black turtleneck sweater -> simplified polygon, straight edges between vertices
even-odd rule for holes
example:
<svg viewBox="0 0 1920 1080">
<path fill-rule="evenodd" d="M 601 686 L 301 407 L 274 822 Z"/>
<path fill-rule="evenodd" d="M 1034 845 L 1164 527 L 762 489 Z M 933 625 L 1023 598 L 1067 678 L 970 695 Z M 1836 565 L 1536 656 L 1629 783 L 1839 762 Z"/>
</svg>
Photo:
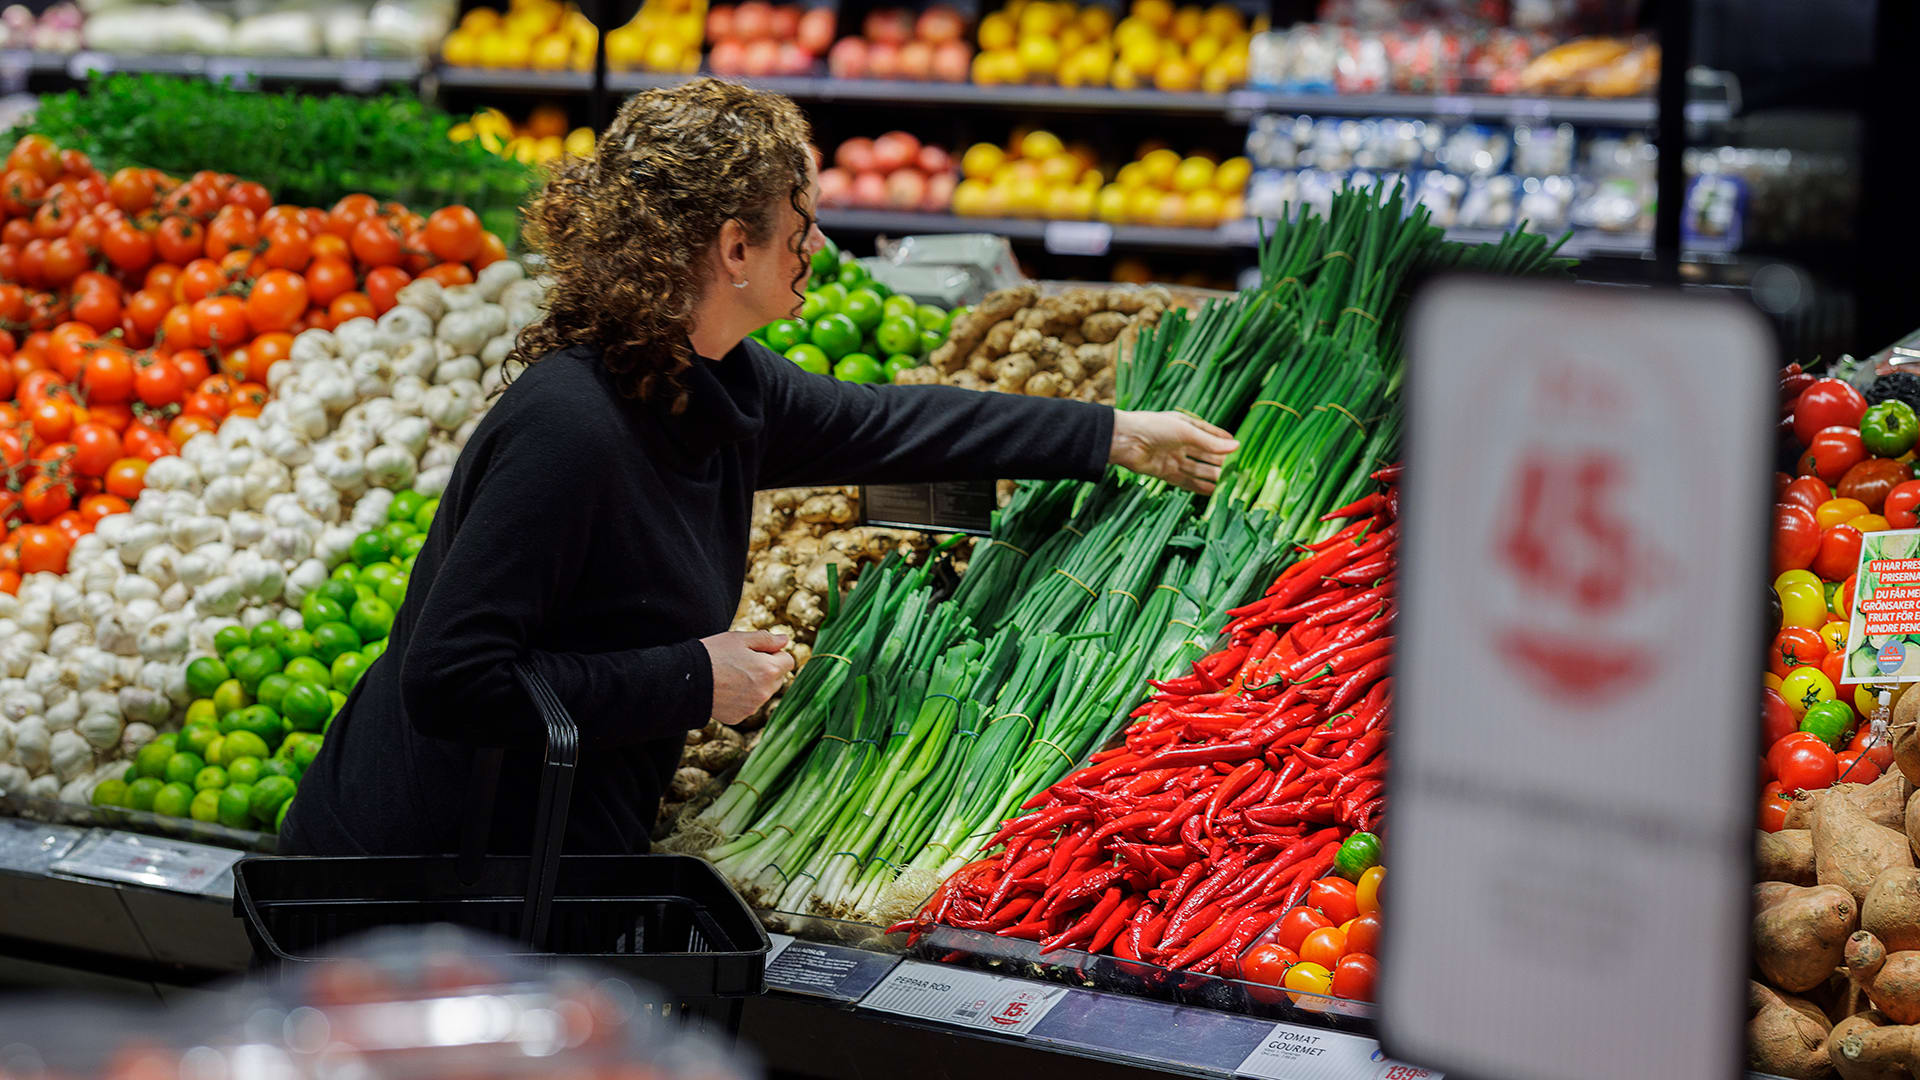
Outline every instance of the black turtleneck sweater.
<svg viewBox="0 0 1920 1080">
<path fill-rule="evenodd" d="M 559 350 L 522 372 L 474 432 L 452 474 L 383 653 L 333 722 L 285 822 L 280 848 L 290 854 L 449 853 L 457 848 L 476 745 L 509 746 L 490 849 L 515 854 L 528 850 L 544 734 L 508 665 L 525 657 L 547 678 L 582 730 L 583 752 L 572 795 L 566 845 L 568 853 L 641 853 L 687 732 L 707 722 L 712 694 L 710 662 L 699 639 L 728 629 L 743 587 L 753 492 L 760 488 L 941 479 L 1096 477 L 1106 465 L 1113 415 L 1105 406 L 933 387 L 867 387 L 811 375 L 750 339 L 718 362 L 700 361 L 689 375 L 690 405 L 679 417 L 619 395 L 594 351 Z"/>
</svg>

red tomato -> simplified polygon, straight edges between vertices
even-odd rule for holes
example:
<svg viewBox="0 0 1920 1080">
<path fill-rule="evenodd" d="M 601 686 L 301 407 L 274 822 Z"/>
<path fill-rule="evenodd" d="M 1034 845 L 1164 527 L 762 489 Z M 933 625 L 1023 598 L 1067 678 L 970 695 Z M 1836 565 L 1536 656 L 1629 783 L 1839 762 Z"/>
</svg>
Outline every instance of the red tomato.
<svg viewBox="0 0 1920 1080">
<path fill-rule="evenodd" d="M 1858 568 L 1863 535 L 1851 526 L 1842 524 L 1831 527 L 1821 536 L 1819 550 L 1811 564 L 1811 570 L 1824 580 L 1833 581 L 1842 580 Z"/>
<path fill-rule="evenodd" d="M 1781 630 L 1774 639 L 1769 656 L 1769 670 L 1776 676 L 1784 678 L 1791 667 L 1806 665 L 1818 666 L 1828 652 L 1824 641 L 1817 630 L 1801 627 L 1788 627 Z"/>
<path fill-rule="evenodd" d="M 79 511 L 83 518 L 91 524 L 97 524 L 99 520 L 110 515 L 128 512 L 132 506 L 126 499 L 110 494 L 94 494 L 83 499 Z"/>
<path fill-rule="evenodd" d="M 290 270 L 276 269 L 259 276 L 245 302 L 245 315 L 256 334 L 287 330 L 306 310 L 309 300 L 307 279 Z"/>
<path fill-rule="evenodd" d="M 364 267 L 398 266 L 403 259 L 402 236 L 387 221 L 377 218 L 366 218 L 357 223 L 349 238 L 350 246 L 356 260 Z"/>
<path fill-rule="evenodd" d="M 1859 751 L 1847 750 L 1836 755 L 1836 765 L 1839 772 L 1835 782 L 1866 784 L 1872 783 L 1880 777 L 1882 770 L 1871 758 L 1863 756 Z"/>
<path fill-rule="evenodd" d="M 1281 984 L 1287 969 L 1300 960 L 1294 951 L 1273 942 L 1257 946 L 1249 952 L 1241 963 L 1243 977 L 1248 980 L 1277 986 Z"/>
<path fill-rule="evenodd" d="M 1314 881 L 1309 887 L 1305 902 L 1308 906 L 1316 908 L 1329 917 L 1336 925 L 1345 923 L 1358 915 L 1355 884 L 1343 878 L 1329 877 Z"/>
<path fill-rule="evenodd" d="M 1339 960 L 1333 970 L 1331 991 L 1334 996 L 1350 1000 L 1373 1001 L 1378 974 L 1378 961 L 1370 955 L 1355 953 Z"/>
<path fill-rule="evenodd" d="M 1840 652 L 1830 652 L 1818 664 L 1821 670 L 1838 689 L 1846 676 L 1846 655 Z M 1851 692 L 1839 694 L 1839 699 L 1844 703 L 1850 703 Z"/>
<path fill-rule="evenodd" d="M 1347 952 L 1346 936 L 1336 925 L 1313 930 L 1304 939 L 1297 951 L 1303 962 L 1316 963 L 1331 970 Z"/>
<path fill-rule="evenodd" d="M 446 288 L 458 285 L 473 284 L 475 277 L 473 271 L 462 263 L 441 263 L 430 267 L 420 274 L 420 278 L 434 280 Z"/>
<path fill-rule="evenodd" d="M 1795 436 L 1802 446 L 1810 446 L 1820 430 L 1836 426 L 1845 426 L 1855 431 L 1868 405 L 1861 393 L 1843 380 L 1822 377 L 1809 386 L 1794 403 L 1793 418 Z"/>
<path fill-rule="evenodd" d="M 75 451 L 72 458 L 73 467 L 80 475 L 98 478 L 104 477 L 112 464 L 123 456 L 122 438 L 111 428 L 98 422 L 89 422 L 76 426 L 72 434 Z"/>
<path fill-rule="evenodd" d="M 1881 512 L 1888 520 L 1890 527 L 1896 529 L 1920 528 L 1920 480 L 1911 480 L 1896 486 L 1888 493 Z"/>
<path fill-rule="evenodd" d="M 129 401 L 134 397 L 135 375 L 132 359 L 127 350 L 116 345 L 102 344 L 92 350 L 84 365 L 82 381 L 89 400 L 109 404 Z"/>
<path fill-rule="evenodd" d="M 1346 929 L 1347 942 L 1350 953 L 1356 954 L 1377 955 L 1382 920 L 1378 912 L 1373 912 L 1358 916 Z"/>
<path fill-rule="evenodd" d="M 137 498 L 143 489 L 144 474 L 148 466 L 147 460 L 131 457 L 116 461 L 107 472 L 104 485 L 108 494 L 130 501 Z"/>
<path fill-rule="evenodd" d="M 155 194 L 155 186 L 151 179 L 141 170 L 129 167 L 120 169 L 114 173 L 108 185 L 109 198 L 115 207 L 128 214 L 136 214 L 152 206 Z"/>
<path fill-rule="evenodd" d="M 135 392 L 143 404 L 153 408 L 160 408 L 181 403 L 185 393 L 185 376 L 175 363 L 144 355 L 137 366 L 135 374 Z"/>
<path fill-rule="evenodd" d="M 1776 741 L 1766 755 L 1775 777 L 1779 776 L 1781 770 L 1780 766 L 1786 754 L 1796 747 L 1804 745 L 1825 745 L 1818 737 L 1806 732 L 1797 731 L 1797 726 L 1795 731 L 1789 733 Z"/>
<path fill-rule="evenodd" d="M 1866 452 L 1859 432 L 1855 426 L 1833 426 L 1818 431 L 1800 460 L 1800 472 L 1804 475 L 1814 475 L 1829 484 L 1837 484 L 1852 467 L 1866 458 Z"/>
<path fill-rule="evenodd" d="M 1782 738 L 1798 730 L 1798 720 L 1779 692 L 1767 687 L 1763 692 L 1762 724 L 1763 723 L 1763 745 L 1770 748 Z"/>
<path fill-rule="evenodd" d="M 1812 511 L 1791 504 L 1775 504 L 1772 550 L 1772 573 L 1776 576 L 1788 570 L 1805 569 L 1811 566 L 1821 547 L 1821 540 Z"/>
<path fill-rule="evenodd" d="M 156 252 L 163 261 L 177 265 L 184 265 L 205 253 L 205 230 L 200 224 L 186 217 L 172 216 L 162 220 L 154 231 L 154 243 Z"/>
<path fill-rule="evenodd" d="M 496 234 L 489 232 L 483 235 L 481 253 L 469 261 L 470 265 L 476 272 L 507 257 L 507 251 L 503 240 Z"/>
<path fill-rule="evenodd" d="M 1811 742 L 1795 742 L 1784 752 L 1771 757 L 1783 791 L 1788 792 L 1825 789 L 1834 783 L 1839 771 L 1836 755 L 1825 744 L 1816 739 Z M 1785 739 L 1781 745 L 1787 745 Z"/>
<path fill-rule="evenodd" d="M 352 291 L 336 297 L 328 307 L 328 315 L 337 325 L 355 318 L 364 317 L 371 318 L 378 314 L 372 302 L 364 292 Z"/>
<path fill-rule="evenodd" d="M 483 232 L 481 222 L 477 214 L 466 206 L 452 205 L 435 211 L 428 217 L 424 232 L 427 247 L 438 260 L 445 262 L 465 263 L 481 253 Z"/>
<path fill-rule="evenodd" d="M 64 573 L 71 544 L 59 531 L 45 526 L 25 526 L 17 531 L 19 542 L 19 569 L 22 574 L 41 572 Z"/>
<path fill-rule="evenodd" d="M 383 314 L 397 304 L 397 292 L 411 281 L 409 274 L 398 266 L 383 266 L 368 272 L 365 281 L 365 290 L 376 314 Z"/>
<path fill-rule="evenodd" d="M 229 347 L 241 344 L 250 337 L 245 303 L 236 296 L 214 296 L 197 301 L 192 305 L 190 317 L 195 345 L 202 348 L 210 346 Z"/>
<path fill-rule="evenodd" d="M 1874 742 L 1870 724 L 1861 724 L 1847 749 L 1863 754 L 1883 773 L 1892 766 L 1894 758 L 1892 747 L 1888 741 Z"/>
<path fill-rule="evenodd" d="M 1288 911 L 1279 921 L 1275 939 L 1281 946 L 1296 952 L 1309 934 L 1316 930 L 1335 926 L 1327 916 L 1310 907 L 1299 906 Z"/>
<path fill-rule="evenodd" d="M 73 494 L 71 486 L 65 481 L 51 476 L 41 475 L 28 480 L 21 490 L 21 504 L 28 517 L 37 523 L 46 523 L 73 507 Z"/>
<path fill-rule="evenodd" d="M 1852 611 L 1857 577 L 1857 573 L 1847 575 L 1835 595 L 1841 600 L 1843 617 L 1850 619 L 1852 615 Z"/>
<path fill-rule="evenodd" d="M 312 258 L 311 247 L 311 236 L 305 228 L 297 224 L 280 224 L 266 232 L 267 245 L 261 256 L 270 268 L 289 270 L 297 273 L 305 271 Z"/>
<path fill-rule="evenodd" d="M 335 299 L 354 290 L 357 278 L 352 267 L 344 258 L 320 255 L 317 249 L 321 246 L 316 239 L 314 256 L 305 273 L 310 302 L 318 306 L 328 305 Z"/>
</svg>

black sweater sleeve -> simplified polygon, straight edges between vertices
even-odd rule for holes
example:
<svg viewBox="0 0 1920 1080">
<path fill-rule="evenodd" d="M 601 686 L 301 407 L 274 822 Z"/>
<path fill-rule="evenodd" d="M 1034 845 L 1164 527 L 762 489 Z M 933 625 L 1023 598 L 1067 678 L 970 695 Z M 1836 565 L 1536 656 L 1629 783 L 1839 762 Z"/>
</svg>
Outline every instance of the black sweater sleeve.
<svg viewBox="0 0 1920 1080">
<path fill-rule="evenodd" d="M 868 386 L 807 373 L 774 352 L 749 341 L 747 352 L 757 366 L 766 404 L 767 424 L 759 485 L 764 488 L 837 484 L 980 479 L 1097 479 L 1107 464 L 1113 428 L 1113 409 L 1084 402 L 987 393 L 937 386 Z"/>
<path fill-rule="evenodd" d="M 596 513 L 645 512 L 644 508 L 603 506 L 608 487 L 580 463 L 601 452 L 579 444 L 606 436 L 577 425 L 563 438 L 555 427 L 508 422 L 492 433 L 493 444 L 467 484 L 456 526 L 412 627 L 400 672 L 401 696 L 413 726 L 424 735 L 499 745 L 544 743 L 544 733 L 530 730 L 531 704 L 510 671 L 510 662 L 527 657 L 552 686 L 577 723 L 587 745 L 618 746 L 681 733 L 705 723 L 711 707 L 712 675 L 709 656 L 698 640 L 604 652 L 547 651 L 533 646 L 562 598 L 584 585 L 580 573 Z"/>
</svg>

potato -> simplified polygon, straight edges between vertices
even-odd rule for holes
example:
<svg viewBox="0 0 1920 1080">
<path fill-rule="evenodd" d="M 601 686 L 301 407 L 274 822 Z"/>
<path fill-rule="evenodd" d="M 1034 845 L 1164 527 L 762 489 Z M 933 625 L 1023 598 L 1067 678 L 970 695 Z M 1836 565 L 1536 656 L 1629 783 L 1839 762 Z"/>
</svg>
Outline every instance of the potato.
<svg viewBox="0 0 1920 1080">
<path fill-rule="evenodd" d="M 1861 929 L 1874 935 L 1891 951 L 1920 950 L 1920 868 L 1896 867 L 1884 871 L 1876 878 L 1862 902 L 1860 922 Z"/>
<path fill-rule="evenodd" d="M 1905 1080 L 1910 1074 L 1902 1067 L 1886 1063 L 1892 1046 L 1877 1033 L 1888 1025 L 1888 1018 L 1877 1012 L 1869 1011 L 1840 1020 L 1830 1031 L 1826 1045 L 1829 1061 L 1837 1075 L 1844 1080 Z"/>
<path fill-rule="evenodd" d="M 1850 936 L 1844 950 L 1844 958 L 1849 977 L 1864 990 L 1877 1009 L 1897 1024 L 1912 1024 L 1920 1021 L 1920 952 L 1912 951 L 1889 952 L 1876 936 L 1864 930 Z"/>
<path fill-rule="evenodd" d="M 1771 833 L 1760 831 L 1757 838 L 1757 858 L 1761 880 L 1787 882 L 1798 885 L 1816 884 L 1811 831 L 1807 829 L 1791 829 Z"/>
<path fill-rule="evenodd" d="M 1847 890 L 1834 884 L 1809 887 L 1788 887 L 1792 890 L 1758 912 L 1753 922 L 1755 960 L 1770 984 L 1792 993 L 1803 993 L 1821 985 L 1844 958 L 1848 936 L 1858 928 L 1859 904 Z"/>
<path fill-rule="evenodd" d="M 1898 771 L 1892 771 L 1869 784 L 1841 783 L 1822 791 L 1800 792 L 1791 802 L 1786 821 L 1786 829 L 1810 829 L 1813 808 L 1822 799 L 1836 796 L 1850 799 L 1874 822 L 1892 829 L 1903 829 L 1906 816 L 1906 804 L 1912 788 Z"/>
<path fill-rule="evenodd" d="M 1862 900 L 1880 872 L 1893 867 L 1913 867 L 1913 856 L 1906 835 L 1870 820 L 1853 800 L 1842 796 L 1830 795 L 1816 801 L 1812 824 L 1816 878 L 1821 885 L 1841 885 L 1857 900 Z"/>
<path fill-rule="evenodd" d="M 1792 1006 L 1780 995 L 1762 984 L 1749 981 L 1748 1064 L 1751 1069 L 1797 1080 L 1809 1080 L 1830 1075 L 1832 1071 L 1827 1043 L 1828 1026 L 1814 1014 Z"/>
</svg>

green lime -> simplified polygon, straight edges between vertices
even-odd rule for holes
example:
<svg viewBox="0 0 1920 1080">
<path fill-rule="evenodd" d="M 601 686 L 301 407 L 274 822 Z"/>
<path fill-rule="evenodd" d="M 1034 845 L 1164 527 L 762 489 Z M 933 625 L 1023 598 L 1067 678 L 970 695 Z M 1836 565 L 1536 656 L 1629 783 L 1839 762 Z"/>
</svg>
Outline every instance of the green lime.
<svg viewBox="0 0 1920 1080">
<path fill-rule="evenodd" d="M 897 382 L 900 374 L 920 366 L 920 361 L 914 356 L 897 354 L 888 357 L 882 367 L 887 382 Z"/>
<path fill-rule="evenodd" d="M 330 664 L 345 652 L 356 651 L 362 646 L 363 640 L 357 631 L 344 621 L 333 621 L 318 626 L 314 631 L 315 656 L 323 662 Z"/>
<path fill-rule="evenodd" d="M 291 798 L 281 804 L 274 818 L 273 827 L 276 834 L 282 831 L 284 827 L 284 821 L 293 801 Z"/>
<path fill-rule="evenodd" d="M 127 782 L 116 778 L 111 778 L 95 785 L 90 797 L 91 804 L 96 806 L 117 807 L 127 805 L 129 792 Z"/>
<path fill-rule="evenodd" d="M 225 758 L 226 736 L 223 734 L 208 745 L 203 755 L 210 765 L 225 765 Z"/>
<path fill-rule="evenodd" d="M 376 592 L 372 587 L 362 584 L 354 583 L 355 598 L 352 604 L 347 605 L 349 612 L 361 601 L 378 596 Z M 391 562 L 385 565 L 393 565 Z"/>
<path fill-rule="evenodd" d="M 206 823 L 218 822 L 220 802 L 222 792 L 218 789 L 205 789 L 196 793 L 189 807 L 189 816 L 196 821 Z"/>
<path fill-rule="evenodd" d="M 292 658 L 311 657 L 313 650 L 312 639 L 309 631 L 303 628 L 290 631 L 289 636 L 283 644 L 277 647 L 284 657 Z"/>
<path fill-rule="evenodd" d="M 263 705 L 254 705 L 240 711 L 236 731 L 250 732 L 258 737 L 270 748 L 278 745 L 286 733 L 286 725 L 275 711 Z"/>
<path fill-rule="evenodd" d="M 888 380 L 880 363 L 871 356 L 864 353 L 853 353 L 846 356 L 834 366 L 834 376 L 842 381 L 861 383 L 880 383 Z"/>
<path fill-rule="evenodd" d="M 912 314 L 919 329 L 937 331 L 944 335 L 950 328 L 950 318 L 948 312 L 936 306 L 923 304 L 913 307 Z"/>
<path fill-rule="evenodd" d="M 324 688 L 330 685 L 330 674 L 327 666 L 311 656 L 304 656 L 288 661 L 283 673 L 295 683 L 314 683 Z"/>
<path fill-rule="evenodd" d="M 377 587 L 377 596 L 397 611 L 404 599 L 410 574 L 402 570 L 392 579 L 383 583 Z"/>
<path fill-rule="evenodd" d="M 230 671 L 222 661 L 215 657 L 206 656 L 195 659 L 187 665 L 185 677 L 188 690 L 194 697 L 209 697 L 220 684 L 232 676 Z"/>
<path fill-rule="evenodd" d="M 397 492 L 389 505 L 386 517 L 388 521 L 412 521 L 428 498 L 412 490 Z"/>
<path fill-rule="evenodd" d="M 343 605 L 328 597 L 314 593 L 303 599 L 302 606 L 303 624 L 305 629 L 310 632 L 327 623 L 344 622 L 346 617 L 346 610 Z"/>
<path fill-rule="evenodd" d="M 293 798 L 297 788 L 295 781 L 285 776 L 271 775 L 262 778 L 253 788 L 250 803 L 250 808 L 255 820 L 263 824 L 271 824 L 281 806 Z"/>
<path fill-rule="evenodd" d="M 821 248 L 811 256 L 811 269 L 814 274 L 825 275 L 835 270 L 840 262 L 841 252 L 837 245 L 828 238 Z"/>
<path fill-rule="evenodd" d="M 164 785 L 155 795 L 152 807 L 153 811 L 166 816 L 185 817 L 195 796 L 195 791 L 189 784 L 181 782 L 172 782 Z"/>
<path fill-rule="evenodd" d="M 294 764 L 299 768 L 302 774 L 311 767 L 323 744 L 322 740 L 318 737 L 310 737 L 296 746 L 289 755 Z M 296 732 L 295 735 L 305 735 L 305 732 Z"/>
<path fill-rule="evenodd" d="M 408 538 L 419 533 L 418 528 L 409 521 L 391 521 L 379 528 L 379 535 L 386 541 L 393 552 L 397 554 Z M 363 573 L 360 584 L 367 585 Z M 370 564 L 379 566 L 381 563 Z"/>
<path fill-rule="evenodd" d="M 332 665 L 332 676 L 334 686 L 349 692 L 365 673 L 370 661 L 358 651 L 340 653 Z"/>
<path fill-rule="evenodd" d="M 369 663 L 385 653 L 389 639 L 383 638 L 367 643 L 359 652 Z"/>
<path fill-rule="evenodd" d="M 920 347 L 920 331 L 910 318 L 891 317 L 884 320 L 875 331 L 875 341 L 880 350 L 889 354 L 918 354 Z"/>
<path fill-rule="evenodd" d="M 429 531 L 440 504 L 439 497 L 432 497 L 425 500 L 420 509 L 413 518 L 415 524 L 423 534 Z"/>
<path fill-rule="evenodd" d="M 356 585 L 363 586 L 374 589 L 377 596 L 380 586 L 400 576 L 403 572 L 399 567 L 389 562 L 373 564 L 360 570 L 356 580 Z"/>
<path fill-rule="evenodd" d="M 332 601 L 340 607 L 342 611 L 349 609 L 357 598 L 352 579 L 356 578 L 359 572 L 358 567 L 345 567 L 346 573 L 342 577 L 327 581 L 315 590 L 321 596 Z"/>
<path fill-rule="evenodd" d="M 204 758 L 208 748 L 221 734 L 214 721 L 210 701 L 205 712 L 209 715 L 204 722 L 198 721 L 191 722 L 184 726 L 179 734 L 185 749 Z"/>
<path fill-rule="evenodd" d="M 120 778 L 124 783 L 130 784 L 140 777 L 136 765 L 129 764 L 122 774 Z"/>
<path fill-rule="evenodd" d="M 294 686 L 294 680 L 284 673 L 284 669 L 267 676 L 262 680 L 255 694 L 259 703 L 271 709 L 277 710 L 287 690 Z"/>
<path fill-rule="evenodd" d="M 899 318 L 903 317 L 910 320 L 914 318 L 917 306 L 915 301 L 910 297 L 902 295 L 894 295 L 886 298 L 883 304 L 883 314 L 885 319 Z"/>
<path fill-rule="evenodd" d="M 229 782 L 228 786 L 239 785 L 250 785 L 258 781 L 264 773 L 264 759 L 256 756 L 242 756 L 233 759 L 225 766 Z"/>
<path fill-rule="evenodd" d="M 212 699 L 216 715 L 222 719 L 231 713 L 251 704 L 251 698 L 237 679 L 228 679 L 216 689 Z M 222 724 L 223 733 L 228 729 Z"/>
<path fill-rule="evenodd" d="M 245 757 L 264 758 L 270 755 L 271 748 L 263 737 L 251 730 L 237 730 L 225 736 L 224 756 L 226 761 L 220 762 L 231 771 L 234 761 Z"/>
<path fill-rule="evenodd" d="M 213 726 L 218 717 L 210 697 L 200 697 L 190 703 L 185 712 L 184 723 L 186 727 L 201 726 Z"/>
<path fill-rule="evenodd" d="M 804 296 L 803 301 L 796 316 L 797 321 L 809 325 L 822 316 L 829 313 L 825 299 L 816 293 L 809 290 Z"/>
<path fill-rule="evenodd" d="M 921 330 L 919 337 L 919 350 L 923 355 L 931 353 L 945 343 L 947 334 L 943 331 Z"/>
<path fill-rule="evenodd" d="M 179 750 L 178 742 L 179 738 L 178 732 L 167 732 L 156 737 L 153 742 L 166 747 L 170 753 Z"/>
<path fill-rule="evenodd" d="M 297 782 L 301 774 L 301 770 L 297 767 L 291 758 L 281 756 L 277 754 L 273 757 L 266 759 L 263 763 L 263 778 L 267 776 L 274 776 L 283 777 Z"/>
<path fill-rule="evenodd" d="M 330 684 L 330 678 L 328 684 L 305 680 L 289 690 L 282 702 L 281 711 L 289 727 L 296 732 L 319 731 L 332 713 L 332 705 L 326 689 Z"/>
<path fill-rule="evenodd" d="M 863 265 L 856 261 L 843 261 L 839 266 L 836 280 L 850 290 L 856 290 L 868 285 L 871 281 L 871 274 Z"/>
<path fill-rule="evenodd" d="M 272 647 L 252 648 L 233 668 L 234 677 L 249 694 L 257 697 L 260 686 L 266 677 L 280 671 L 283 664 L 282 656 Z"/>
<path fill-rule="evenodd" d="M 208 765 L 197 773 L 192 782 L 195 789 L 200 791 L 223 788 L 229 783 L 229 775 L 223 767 L 216 765 Z"/>
<path fill-rule="evenodd" d="M 224 655 L 235 649 L 248 645 L 250 641 L 250 635 L 248 631 L 238 626 L 227 626 L 216 633 L 213 641 L 215 652 Z"/>
<path fill-rule="evenodd" d="M 820 297 L 825 307 L 825 314 L 844 313 L 844 309 L 850 293 L 849 289 L 836 282 L 829 282 L 818 287 L 815 291 Z"/>
<path fill-rule="evenodd" d="M 948 314 L 944 329 L 950 332 L 953 325 L 972 311 L 971 305 L 961 305 L 951 310 Z"/>
<path fill-rule="evenodd" d="M 153 809 L 156 796 L 164 786 L 160 779 L 150 776 L 142 776 L 128 785 L 126 805 L 135 810 L 149 811 Z"/>
<path fill-rule="evenodd" d="M 795 345 L 785 351 L 784 356 L 803 370 L 820 375 L 830 375 L 831 363 L 825 352 L 815 345 L 803 342 Z"/>
<path fill-rule="evenodd" d="M 235 649 L 230 650 L 223 654 L 221 658 L 226 667 L 231 671 L 237 668 L 239 664 L 255 651 L 251 645 L 244 645 Z"/>
<path fill-rule="evenodd" d="M 842 310 L 854 323 L 863 334 L 874 331 L 880 324 L 883 317 L 883 301 L 879 295 L 871 289 L 861 288 L 850 292 Z"/>
<path fill-rule="evenodd" d="M 219 792 L 217 806 L 217 820 L 220 824 L 231 828 L 242 829 L 252 828 L 253 823 L 251 813 L 252 786 L 248 784 L 231 784 Z"/>
<path fill-rule="evenodd" d="M 341 708 L 345 705 L 347 698 L 346 694 L 337 689 L 328 690 L 332 714 L 337 715 Z"/>
<path fill-rule="evenodd" d="M 155 778 L 164 777 L 167 765 L 174 753 L 173 749 L 156 739 L 143 746 L 135 753 L 133 763 L 139 777 L 146 778 Z"/>
<path fill-rule="evenodd" d="M 1854 710 L 1850 705 L 1837 701 L 1823 701 L 1808 707 L 1801 719 L 1799 730 L 1813 734 L 1834 749 L 1840 748 L 1845 742 L 1854 722 Z"/>
<path fill-rule="evenodd" d="M 807 325 L 795 319 L 782 319 L 769 324 L 766 328 L 765 340 L 769 348 L 781 353 L 804 340 L 807 332 Z"/>
<path fill-rule="evenodd" d="M 250 643 L 254 648 L 269 647 L 276 648 L 284 642 L 289 632 L 287 627 L 275 620 L 268 620 L 254 627 L 250 635 Z"/>
<path fill-rule="evenodd" d="M 407 537 L 400 544 L 396 553 L 403 561 L 403 567 L 411 567 L 411 561 L 424 547 L 427 540 L 427 534 L 417 532 Z"/>
<path fill-rule="evenodd" d="M 809 340 L 831 361 L 836 361 L 854 351 L 861 342 L 861 331 L 851 318 L 844 314 L 835 313 L 822 316 L 812 324 Z"/>
<path fill-rule="evenodd" d="M 359 601 L 350 612 L 349 623 L 364 641 L 384 639 L 391 629 L 395 614 L 393 607 L 376 596 L 370 596 Z"/>
<path fill-rule="evenodd" d="M 199 754 L 188 751 L 183 751 L 172 754 L 164 766 L 162 778 L 168 782 L 190 784 L 201 769 L 206 768 L 206 762 Z"/>
<path fill-rule="evenodd" d="M 330 571 L 328 583 L 342 581 L 351 582 L 357 574 L 358 566 L 349 559 L 336 566 Z"/>
</svg>

